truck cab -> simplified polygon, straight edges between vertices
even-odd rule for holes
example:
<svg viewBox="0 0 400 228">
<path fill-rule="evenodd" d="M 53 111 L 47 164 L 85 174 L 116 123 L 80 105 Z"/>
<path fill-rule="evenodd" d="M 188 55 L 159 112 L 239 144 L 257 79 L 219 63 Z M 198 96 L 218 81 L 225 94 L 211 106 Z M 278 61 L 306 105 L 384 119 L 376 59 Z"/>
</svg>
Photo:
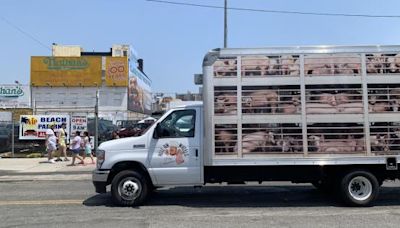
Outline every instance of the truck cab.
<svg viewBox="0 0 400 228">
<path fill-rule="evenodd" d="M 203 174 L 202 153 L 203 147 L 202 140 L 203 130 L 202 105 L 198 104 L 196 105 L 188 105 L 175 108 L 168 111 L 142 135 L 138 137 L 131 137 L 112 140 L 101 144 L 97 152 L 97 167 L 93 174 L 93 182 L 97 193 L 105 193 L 107 185 L 111 184 L 111 192 L 114 200 L 117 204 L 124 205 L 134 205 L 142 203 L 150 191 L 159 186 L 163 186 L 172 185 L 176 186 L 189 185 L 203 185 Z"/>
</svg>

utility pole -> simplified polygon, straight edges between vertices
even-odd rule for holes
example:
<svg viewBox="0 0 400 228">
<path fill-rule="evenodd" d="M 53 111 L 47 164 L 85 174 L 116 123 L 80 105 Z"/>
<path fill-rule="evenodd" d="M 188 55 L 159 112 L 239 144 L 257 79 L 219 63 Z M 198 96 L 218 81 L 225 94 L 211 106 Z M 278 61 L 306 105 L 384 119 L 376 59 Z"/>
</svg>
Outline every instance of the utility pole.
<svg viewBox="0 0 400 228">
<path fill-rule="evenodd" d="M 227 0 L 224 0 L 224 48 L 227 48 L 227 28 L 228 30 L 227 25 Z"/>
<path fill-rule="evenodd" d="M 95 107 L 95 131 L 94 146 L 94 150 L 96 153 L 98 146 L 98 139 L 99 135 L 98 128 L 98 123 L 99 103 L 99 88 L 97 85 L 96 90 Z"/>
<path fill-rule="evenodd" d="M 14 103 L 12 112 L 11 117 L 12 125 L 11 123 L 12 130 L 11 128 L 12 135 L 11 142 L 12 158 L 14 158 L 15 154 L 15 124 L 14 119 L 16 116 L 15 111 L 16 113 L 17 104 L 15 104 Z M 16 80 L 14 83 L 15 83 L 17 88 L 21 86 L 19 82 L 19 81 Z"/>
<path fill-rule="evenodd" d="M 11 132 L 12 136 L 11 137 L 11 146 L 12 154 L 12 158 L 14 158 L 15 154 L 15 128 L 14 130 L 15 126 L 14 119 L 16 115 L 15 114 L 15 105 L 14 105 L 11 115 L 11 123 L 12 121 L 11 128 L 12 126 Z"/>
</svg>

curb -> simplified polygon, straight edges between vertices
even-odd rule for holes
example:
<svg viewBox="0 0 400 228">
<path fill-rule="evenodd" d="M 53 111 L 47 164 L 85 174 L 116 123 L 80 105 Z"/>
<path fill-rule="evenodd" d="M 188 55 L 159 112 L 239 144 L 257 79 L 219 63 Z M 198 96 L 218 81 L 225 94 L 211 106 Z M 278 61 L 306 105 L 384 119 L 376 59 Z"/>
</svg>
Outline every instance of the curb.
<svg viewBox="0 0 400 228">
<path fill-rule="evenodd" d="M 1 171 L 0 169 L 0 178 L 4 176 L 26 176 L 30 175 L 32 176 L 51 175 L 75 175 L 88 174 L 92 174 L 93 171 L 66 171 L 48 172 L 27 172 L 5 171 Z"/>
<path fill-rule="evenodd" d="M 92 180 L 92 175 L 90 174 L 55 174 L 47 175 L 49 174 L 34 175 L 27 173 L 28 174 L 18 175 L 19 174 L 12 175 L 8 175 L 0 176 L 0 182 L 10 182 L 29 181 L 66 181 L 87 180 Z"/>
</svg>

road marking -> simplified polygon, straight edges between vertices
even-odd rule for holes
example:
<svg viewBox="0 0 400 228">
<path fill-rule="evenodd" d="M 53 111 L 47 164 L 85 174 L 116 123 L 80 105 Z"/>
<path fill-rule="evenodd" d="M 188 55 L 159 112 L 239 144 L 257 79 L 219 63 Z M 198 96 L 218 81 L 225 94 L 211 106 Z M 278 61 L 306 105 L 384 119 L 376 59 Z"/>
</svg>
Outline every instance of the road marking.
<svg viewBox="0 0 400 228">
<path fill-rule="evenodd" d="M 82 204 L 84 200 L 75 200 L 71 199 L 73 200 L 38 200 L 14 201 L 0 201 L 0 206 L 19 205 L 80 205 Z"/>
</svg>

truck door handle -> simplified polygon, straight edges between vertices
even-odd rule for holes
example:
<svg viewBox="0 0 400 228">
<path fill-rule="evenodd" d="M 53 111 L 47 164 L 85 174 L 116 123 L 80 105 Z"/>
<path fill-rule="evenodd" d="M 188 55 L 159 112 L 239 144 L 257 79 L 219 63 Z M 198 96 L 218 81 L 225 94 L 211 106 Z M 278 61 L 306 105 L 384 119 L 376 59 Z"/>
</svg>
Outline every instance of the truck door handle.
<svg viewBox="0 0 400 228">
<path fill-rule="evenodd" d="M 198 157 L 198 149 L 195 149 L 195 156 Z"/>
</svg>

